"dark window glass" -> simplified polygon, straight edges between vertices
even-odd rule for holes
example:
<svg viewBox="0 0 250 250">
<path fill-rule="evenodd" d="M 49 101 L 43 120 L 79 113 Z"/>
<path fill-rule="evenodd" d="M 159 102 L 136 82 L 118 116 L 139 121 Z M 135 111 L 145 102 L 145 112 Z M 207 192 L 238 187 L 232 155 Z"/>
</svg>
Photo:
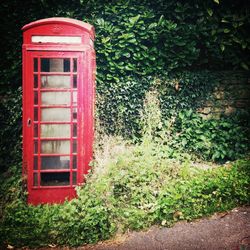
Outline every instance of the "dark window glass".
<svg viewBox="0 0 250 250">
<path fill-rule="evenodd" d="M 36 75 L 34 75 L 34 88 L 38 88 L 38 76 Z"/>
<path fill-rule="evenodd" d="M 38 186 L 38 175 L 39 174 L 35 173 L 33 175 L 33 186 Z"/>
<path fill-rule="evenodd" d="M 37 170 L 38 168 L 38 157 L 36 156 L 34 156 L 34 170 Z"/>
<path fill-rule="evenodd" d="M 64 67 L 63 72 L 70 72 L 70 59 L 65 59 L 63 60 L 64 64 Z"/>
<path fill-rule="evenodd" d="M 38 92 L 36 90 L 34 93 L 34 105 L 37 105 L 38 103 Z"/>
<path fill-rule="evenodd" d="M 42 58 L 41 61 L 41 72 L 50 72 L 50 59 L 46 58 Z"/>
<path fill-rule="evenodd" d="M 75 57 L 73 60 L 73 72 L 77 72 L 77 59 Z"/>
<path fill-rule="evenodd" d="M 70 173 L 68 172 L 64 172 L 62 173 L 41 173 L 41 186 L 68 186 L 70 183 Z"/>
<path fill-rule="evenodd" d="M 77 124 L 73 124 L 73 137 L 77 137 Z"/>
<path fill-rule="evenodd" d="M 73 140 L 73 153 L 76 153 L 77 151 L 77 140 Z"/>
<path fill-rule="evenodd" d="M 76 185 L 77 181 L 77 172 L 73 172 L 73 177 L 72 175 L 73 179 L 72 177 L 73 185 Z"/>
<path fill-rule="evenodd" d="M 38 59 L 36 58 L 34 58 L 34 72 L 38 72 Z"/>
<path fill-rule="evenodd" d="M 38 108 L 34 108 L 34 121 L 38 121 Z"/>
<path fill-rule="evenodd" d="M 34 124 L 34 137 L 38 137 L 38 124 Z"/>
<path fill-rule="evenodd" d="M 77 120 L 77 108 L 73 108 L 73 120 Z"/>
<path fill-rule="evenodd" d="M 68 58 L 64 59 L 60 58 L 42 58 L 41 61 L 41 72 L 70 72 L 70 59 Z"/>
<path fill-rule="evenodd" d="M 75 154 L 73 157 L 73 169 L 76 169 L 77 167 L 77 156 Z"/>
<path fill-rule="evenodd" d="M 37 154 L 38 152 L 38 141 L 34 141 L 34 153 Z"/>
</svg>

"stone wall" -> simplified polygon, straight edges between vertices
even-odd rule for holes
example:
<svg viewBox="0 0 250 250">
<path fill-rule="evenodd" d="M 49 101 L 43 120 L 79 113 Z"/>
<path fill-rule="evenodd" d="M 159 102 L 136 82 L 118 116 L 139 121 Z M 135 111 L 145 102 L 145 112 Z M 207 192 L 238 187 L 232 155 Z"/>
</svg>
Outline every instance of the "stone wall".
<svg viewBox="0 0 250 250">
<path fill-rule="evenodd" d="M 203 118 L 218 117 L 218 118 L 222 115 L 230 115 L 236 112 L 246 113 L 250 111 L 250 72 L 234 72 L 222 72 L 218 73 L 217 81 L 213 90 L 208 99 L 209 100 L 204 100 L 202 107 L 198 111 L 205 117 Z"/>
</svg>

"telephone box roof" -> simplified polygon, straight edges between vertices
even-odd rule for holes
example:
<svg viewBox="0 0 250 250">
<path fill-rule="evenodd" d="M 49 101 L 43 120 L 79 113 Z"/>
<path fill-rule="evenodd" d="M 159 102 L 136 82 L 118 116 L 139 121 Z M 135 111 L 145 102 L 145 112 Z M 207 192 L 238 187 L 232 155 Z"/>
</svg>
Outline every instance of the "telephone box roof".
<svg viewBox="0 0 250 250">
<path fill-rule="evenodd" d="M 43 25 L 48 24 L 64 24 L 76 27 L 82 29 L 90 34 L 91 38 L 94 39 L 94 27 L 91 25 L 87 23 L 77 20 L 69 18 L 55 17 L 51 18 L 43 19 L 36 21 L 32 22 L 22 27 L 22 30 L 25 31 L 32 28 Z"/>
</svg>

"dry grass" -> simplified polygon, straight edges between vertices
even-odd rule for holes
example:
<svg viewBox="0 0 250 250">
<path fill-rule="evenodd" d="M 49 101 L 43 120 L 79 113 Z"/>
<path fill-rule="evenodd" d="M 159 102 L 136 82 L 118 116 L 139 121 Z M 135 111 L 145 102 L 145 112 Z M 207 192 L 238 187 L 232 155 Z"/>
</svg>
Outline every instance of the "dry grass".
<svg viewBox="0 0 250 250">
<path fill-rule="evenodd" d="M 92 170 L 92 177 L 95 178 L 105 175 L 109 165 L 116 162 L 119 155 L 123 155 L 126 152 L 130 151 L 134 147 L 131 145 L 121 137 L 119 136 L 114 136 L 103 134 L 99 135 L 97 140 L 96 141 L 95 147 L 94 162 Z"/>
</svg>

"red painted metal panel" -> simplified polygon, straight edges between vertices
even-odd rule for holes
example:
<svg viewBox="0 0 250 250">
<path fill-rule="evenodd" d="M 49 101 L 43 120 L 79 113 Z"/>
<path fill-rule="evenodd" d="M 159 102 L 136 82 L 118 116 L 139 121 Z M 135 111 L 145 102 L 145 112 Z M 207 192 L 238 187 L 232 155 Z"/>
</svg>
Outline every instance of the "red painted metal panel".
<svg viewBox="0 0 250 250">
<path fill-rule="evenodd" d="M 32 191 L 32 195 L 29 195 L 28 198 L 28 203 L 34 205 L 43 204 L 50 203 L 48 204 L 58 203 L 62 203 L 66 200 L 71 200 L 71 199 L 76 197 L 76 192 L 74 188 L 68 187 L 63 187 L 57 186 L 59 187 L 53 187 L 41 189 L 33 189 Z"/>
<path fill-rule="evenodd" d="M 79 32 L 80 35 L 83 31 L 90 33 L 92 39 L 94 39 L 94 28 L 91 24 L 85 23 L 81 21 L 69 18 L 53 17 L 55 18 L 49 18 L 36 21 L 33 22 L 26 25 L 21 30 L 25 31 L 32 28 L 36 28 L 41 29 L 42 26 L 46 25 L 51 29 L 53 33 L 58 33 L 62 32 L 61 27 L 60 29 L 59 25 L 64 25 L 65 27 L 69 27 L 69 33 L 75 33 Z M 41 33 L 44 34 L 44 30 L 42 30 Z"/>
<path fill-rule="evenodd" d="M 95 53 L 93 48 L 94 30 L 92 26 L 76 20 L 61 18 L 51 18 L 34 22 L 23 27 L 24 34 L 23 55 L 23 174 L 27 183 L 28 195 L 28 203 L 32 204 L 51 203 L 60 203 L 72 198 L 76 197 L 75 185 L 81 185 L 84 181 L 84 176 L 88 171 L 89 167 L 89 163 L 92 158 L 93 137 L 94 125 L 93 118 L 95 74 Z M 47 36 L 59 35 L 64 36 L 77 35 L 82 37 L 80 44 L 62 44 L 52 43 L 40 44 L 32 43 L 31 37 L 34 35 Z M 51 62 L 66 59 L 69 64 L 70 71 L 66 72 L 49 72 L 42 70 L 41 60 L 47 60 Z M 70 103 L 66 104 L 61 104 L 56 102 L 51 104 L 42 104 L 42 93 L 53 95 L 68 92 L 70 95 Z M 69 85 L 61 85 L 63 80 L 59 80 L 59 87 L 51 87 L 48 82 L 47 78 L 55 76 L 59 79 L 65 76 L 71 81 Z M 59 120 L 63 117 L 56 114 L 63 109 L 71 113 L 68 119 Z M 48 118 L 44 118 L 42 112 L 45 111 L 49 114 Z M 43 76 L 47 76 L 46 81 L 42 86 Z M 77 93 L 77 102 L 76 104 L 73 94 Z M 77 69 L 75 72 L 74 63 L 77 59 Z M 60 148 L 61 143 L 67 143 Z M 48 147 L 44 151 L 43 147 Z"/>
</svg>

